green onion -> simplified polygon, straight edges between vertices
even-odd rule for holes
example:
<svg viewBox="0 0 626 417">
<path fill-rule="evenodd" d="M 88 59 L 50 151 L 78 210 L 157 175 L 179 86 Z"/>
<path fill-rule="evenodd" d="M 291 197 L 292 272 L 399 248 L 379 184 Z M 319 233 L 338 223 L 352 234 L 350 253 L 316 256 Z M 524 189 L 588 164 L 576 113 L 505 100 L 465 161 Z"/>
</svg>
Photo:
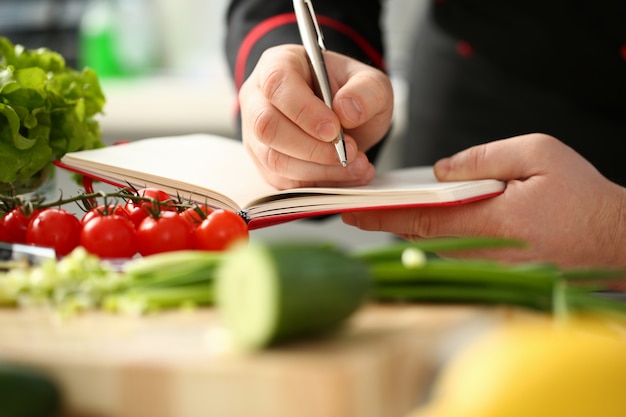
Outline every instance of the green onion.
<svg viewBox="0 0 626 417">
<path fill-rule="evenodd" d="M 614 270 L 563 270 L 554 265 L 541 263 L 504 264 L 492 261 L 463 259 L 441 259 L 434 252 L 505 247 L 523 247 L 520 242 L 503 239 L 479 238 L 448 238 L 419 241 L 414 243 L 404 242 L 380 248 L 370 248 L 364 251 L 353 252 L 353 256 L 367 264 L 373 277 L 372 300 L 387 302 L 393 301 L 426 303 L 433 302 L 493 304 L 509 304 L 549 312 L 564 318 L 570 311 L 593 310 L 606 310 L 626 312 L 626 303 L 601 296 L 597 292 L 606 280 L 624 278 L 624 271 Z"/>
<path fill-rule="evenodd" d="M 424 252 L 433 253 L 452 252 L 454 251 L 501 248 L 523 248 L 527 244 L 517 240 L 487 237 L 468 237 L 466 238 L 439 238 L 427 239 L 411 242 L 406 241 L 389 244 L 384 246 L 362 249 L 353 252 L 352 255 L 360 259 L 370 262 L 376 262 L 386 259 L 397 260 L 406 249 L 418 249 Z"/>
</svg>

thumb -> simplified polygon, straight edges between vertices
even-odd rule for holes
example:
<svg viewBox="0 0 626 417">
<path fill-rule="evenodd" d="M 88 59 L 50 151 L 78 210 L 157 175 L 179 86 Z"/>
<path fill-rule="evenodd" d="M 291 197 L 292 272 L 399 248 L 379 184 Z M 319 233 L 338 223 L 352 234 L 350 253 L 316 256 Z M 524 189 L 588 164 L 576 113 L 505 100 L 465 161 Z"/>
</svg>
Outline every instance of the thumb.
<svg viewBox="0 0 626 417">
<path fill-rule="evenodd" d="M 536 166 L 535 167 L 536 156 L 542 154 L 541 150 L 546 148 L 555 139 L 543 134 L 530 134 L 477 145 L 437 161 L 434 166 L 434 173 L 440 181 L 454 181 L 493 178 L 505 181 L 516 179 L 527 178 L 535 174 Z"/>
</svg>

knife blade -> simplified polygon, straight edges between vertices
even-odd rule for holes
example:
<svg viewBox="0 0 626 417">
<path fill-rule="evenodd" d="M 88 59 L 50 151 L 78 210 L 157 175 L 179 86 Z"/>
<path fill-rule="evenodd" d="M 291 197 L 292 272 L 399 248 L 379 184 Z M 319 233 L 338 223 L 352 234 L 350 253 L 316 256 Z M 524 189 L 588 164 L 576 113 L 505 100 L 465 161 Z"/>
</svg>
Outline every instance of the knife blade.
<svg viewBox="0 0 626 417">
<path fill-rule="evenodd" d="M 13 265 L 32 266 L 41 264 L 44 260 L 56 258 L 56 253 L 53 248 L 31 245 L 20 244 L 14 243 L 0 242 L 0 269 L 5 270 Z"/>
</svg>

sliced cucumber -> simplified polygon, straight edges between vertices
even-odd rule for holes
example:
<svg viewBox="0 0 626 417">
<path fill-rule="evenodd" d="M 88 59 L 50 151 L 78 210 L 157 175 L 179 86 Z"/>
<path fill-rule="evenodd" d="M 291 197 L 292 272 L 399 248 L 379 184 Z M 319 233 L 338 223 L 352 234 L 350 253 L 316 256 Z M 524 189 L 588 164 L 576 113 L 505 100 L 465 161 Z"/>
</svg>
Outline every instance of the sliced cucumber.
<svg viewBox="0 0 626 417">
<path fill-rule="evenodd" d="M 231 249 L 218 269 L 216 276 L 216 303 L 221 318 L 231 333 L 234 344 L 242 349 L 258 349 L 278 343 L 328 332 L 336 329 L 362 304 L 370 290 L 371 281 L 368 268 L 361 262 L 331 247 L 307 245 L 272 246 L 248 243 Z"/>
<path fill-rule="evenodd" d="M 29 367 L 10 363 L 0 362 L 0 415 L 16 417 L 50 417 L 57 416 L 61 408 L 62 395 L 59 386 L 47 375 Z"/>
</svg>

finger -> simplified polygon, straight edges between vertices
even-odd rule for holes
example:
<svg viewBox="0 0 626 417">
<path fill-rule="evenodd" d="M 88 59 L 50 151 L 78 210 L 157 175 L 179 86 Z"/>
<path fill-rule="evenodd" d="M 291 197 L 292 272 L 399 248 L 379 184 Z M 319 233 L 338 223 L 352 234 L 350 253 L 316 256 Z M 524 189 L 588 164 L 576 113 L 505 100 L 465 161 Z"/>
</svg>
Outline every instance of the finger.
<svg viewBox="0 0 626 417">
<path fill-rule="evenodd" d="M 249 154 L 253 155 L 256 164 L 266 181 L 280 189 L 315 186 L 354 186 L 363 185 L 370 182 L 376 173 L 374 167 L 368 160 L 364 153 L 358 153 L 346 168 L 339 165 L 331 165 L 317 164 L 312 162 L 291 157 L 281 153 L 258 142 L 250 142 L 245 144 L 249 149 Z"/>
<path fill-rule="evenodd" d="M 335 70 L 329 65 L 331 73 L 338 78 L 334 81 L 341 86 L 334 97 L 333 108 L 343 127 L 355 137 L 359 137 L 359 146 L 361 150 L 367 150 L 379 140 L 389 130 L 393 114 L 394 106 L 393 89 L 389 77 L 382 72 L 374 68 L 356 61 L 351 60 L 343 64 L 346 68 L 342 73 L 339 69 Z"/>
<path fill-rule="evenodd" d="M 271 104 L 305 132 L 311 136 L 326 142 L 331 142 L 339 135 L 340 127 L 339 119 L 333 112 L 314 92 L 311 71 L 303 47 L 294 45 L 293 46 L 267 50 L 263 58 L 263 65 L 260 66 L 256 77 L 258 88 Z"/>
<path fill-rule="evenodd" d="M 244 137 L 246 141 L 257 140 L 267 147 L 287 156 L 320 164 L 341 166 L 334 144 L 321 141 L 307 134 L 270 103 L 258 90 L 250 92 L 242 88 L 241 99 L 242 128 L 245 133 Z M 346 138 L 346 151 L 349 164 L 357 154 L 357 146 L 352 138 Z M 269 160 L 261 161 L 268 168 L 274 164 Z M 262 155 L 266 158 L 270 155 L 266 152 Z"/>
<path fill-rule="evenodd" d="M 425 238 L 467 235 L 488 235 L 493 233 L 489 219 L 497 217 L 501 206 L 499 199 L 505 197 L 501 196 L 486 201 L 476 202 L 457 207 L 410 208 L 394 210 L 366 211 L 343 213 L 342 218 L 344 223 L 368 231 L 383 231 L 399 235 L 410 235 Z"/>
<path fill-rule="evenodd" d="M 329 54 L 329 72 L 333 75 L 335 83 L 340 86 L 335 95 L 333 107 L 343 126 L 348 129 L 358 126 L 380 115 L 391 118 L 393 107 L 393 89 L 389 77 L 380 70 L 353 60 L 343 61 L 332 59 L 335 55 Z M 334 66 L 342 66 L 335 70 Z"/>
</svg>

